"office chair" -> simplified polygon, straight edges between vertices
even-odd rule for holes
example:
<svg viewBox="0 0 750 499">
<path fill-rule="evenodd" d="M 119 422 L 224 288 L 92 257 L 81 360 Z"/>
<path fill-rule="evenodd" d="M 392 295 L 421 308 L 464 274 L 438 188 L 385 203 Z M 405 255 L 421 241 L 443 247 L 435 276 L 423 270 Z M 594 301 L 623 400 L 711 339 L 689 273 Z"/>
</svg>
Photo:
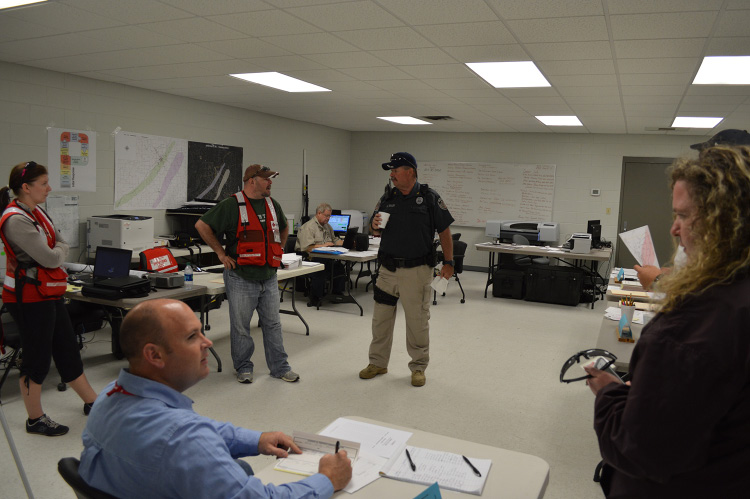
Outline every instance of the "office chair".
<svg viewBox="0 0 750 499">
<path fill-rule="evenodd" d="M 280 302 L 284 302 L 284 293 L 293 291 L 298 289 L 303 291 L 304 296 L 307 296 L 307 292 L 309 280 L 309 276 L 302 276 L 294 278 L 295 284 L 293 290 L 288 290 L 287 287 L 289 283 L 289 279 L 285 281 L 283 286 L 280 290 Z M 297 236 L 289 234 L 284 250 L 284 253 L 295 253 L 302 256 L 305 261 L 309 260 L 309 253 L 302 251 L 296 251 L 295 249 L 297 241 Z"/>
<path fill-rule="evenodd" d="M 532 257 L 528 255 L 514 255 L 514 261 L 515 265 L 521 266 L 525 266 L 533 264 L 542 265 L 547 265 L 551 262 L 548 258 L 544 257 Z M 515 234 L 512 239 L 513 243 L 517 245 L 523 245 L 527 246 L 531 244 L 526 237 L 519 234 Z"/>
<path fill-rule="evenodd" d="M 453 233 L 452 236 L 452 240 L 455 241 L 459 241 L 462 234 L 460 233 Z"/>
<path fill-rule="evenodd" d="M 468 243 L 460 241 L 454 241 L 453 246 L 453 258 L 455 263 L 453 276 L 458 284 L 462 294 L 462 297 L 459 303 L 465 303 L 465 293 L 459 279 L 459 275 L 463 270 L 463 264 Z M 433 305 L 437 304 L 436 298 L 438 293 L 433 289 Z M 442 261 L 444 257 L 442 251 L 438 251 L 438 260 Z M 446 296 L 444 292 L 442 296 Z"/>
<path fill-rule="evenodd" d="M 88 485 L 80 476 L 78 470 L 80 464 L 79 460 L 73 457 L 64 457 L 58 463 L 58 471 L 65 481 L 74 491 L 78 499 L 116 499 L 116 497 Z"/>
</svg>

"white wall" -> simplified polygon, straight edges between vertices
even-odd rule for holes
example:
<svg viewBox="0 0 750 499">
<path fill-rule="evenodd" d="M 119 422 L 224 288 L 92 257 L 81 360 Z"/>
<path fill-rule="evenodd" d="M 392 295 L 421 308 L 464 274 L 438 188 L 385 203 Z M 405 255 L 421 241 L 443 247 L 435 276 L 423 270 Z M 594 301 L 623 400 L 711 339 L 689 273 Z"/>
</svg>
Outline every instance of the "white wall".
<svg viewBox="0 0 750 499">
<path fill-rule="evenodd" d="M 262 163 L 282 173 L 273 181 L 272 192 L 285 211 L 299 218 L 302 213 L 302 150 L 307 150 L 307 171 L 310 178 L 310 212 L 323 200 L 337 207 L 345 207 L 349 203 L 350 163 L 350 132 L 138 88 L 18 65 L 0 62 L 0 185 L 7 183 L 10 170 L 17 163 L 32 160 L 47 164 L 47 127 L 65 127 L 95 131 L 97 139 L 97 192 L 80 194 L 80 219 L 83 223 L 88 216 L 114 213 L 114 138 L 111 134 L 117 126 L 124 130 L 243 147 L 243 164 Z M 126 213 L 154 216 L 156 235 L 171 231 L 162 210 L 141 210 Z M 85 239 L 85 229 L 81 226 L 82 246 Z M 79 254 L 75 251 L 70 251 L 72 260 Z"/>
<path fill-rule="evenodd" d="M 407 151 L 414 155 L 418 163 L 425 161 L 448 161 L 556 164 L 556 181 L 552 220 L 560 224 L 561 239 L 574 232 L 585 232 L 587 219 L 600 219 L 602 223 L 602 237 L 615 242 L 619 210 L 619 199 L 623 156 L 650 157 L 676 157 L 690 153 L 689 145 L 702 140 L 695 136 L 640 135 L 495 133 L 439 133 L 421 132 L 399 133 L 353 132 L 351 150 L 352 157 L 351 186 L 368 186 L 361 193 L 351 198 L 353 208 L 371 213 L 388 179 L 388 174 L 380 167 L 394 152 Z M 475 228 L 452 226 L 451 231 L 463 233 L 461 239 L 469 244 L 464 265 L 483 267 L 487 266 L 487 254 L 478 253 L 472 248 L 475 243 L 487 241 L 483 228 Z M 602 189 L 599 197 L 590 196 L 590 188 Z M 667 181 L 660 175 L 656 181 Z"/>
</svg>

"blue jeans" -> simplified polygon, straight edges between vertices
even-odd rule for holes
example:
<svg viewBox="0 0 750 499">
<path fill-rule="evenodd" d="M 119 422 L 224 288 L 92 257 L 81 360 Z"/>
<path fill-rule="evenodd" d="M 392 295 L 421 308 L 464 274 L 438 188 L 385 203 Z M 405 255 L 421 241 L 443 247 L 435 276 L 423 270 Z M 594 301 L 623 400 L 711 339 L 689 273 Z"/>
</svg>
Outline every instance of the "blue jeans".
<svg viewBox="0 0 750 499">
<path fill-rule="evenodd" d="M 225 288 L 229 305 L 230 323 L 231 353 L 234 368 L 238 373 L 254 371 L 251 359 L 255 349 L 254 342 L 250 334 L 250 328 L 253 312 L 257 309 L 261 325 L 266 361 L 272 377 L 280 377 L 290 370 L 283 344 L 279 310 L 280 302 L 277 275 L 264 281 L 250 281 L 244 279 L 231 270 L 224 270 Z"/>
</svg>

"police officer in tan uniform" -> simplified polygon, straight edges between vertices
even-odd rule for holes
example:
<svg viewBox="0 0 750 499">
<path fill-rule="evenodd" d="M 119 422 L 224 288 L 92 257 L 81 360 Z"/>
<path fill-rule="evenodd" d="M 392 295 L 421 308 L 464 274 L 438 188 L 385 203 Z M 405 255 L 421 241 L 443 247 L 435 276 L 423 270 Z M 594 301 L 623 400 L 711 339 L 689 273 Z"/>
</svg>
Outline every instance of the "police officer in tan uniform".
<svg viewBox="0 0 750 499">
<path fill-rule="evenodd" d="M 424 372 L 429 362 L 429 308 L 431 297 L 431 282 L 436 261 L 436 250 L 433 234 L 438 233 L 445 260 L 441 270 L 442 278 L 451 278 L 454 269 L 452 236 L 449 227 L 454 220 L 440 196 L 426 185 L 417 182 L 417 162 L 410 153 L 400 152 L 392 155 L 390 161 L 382 165 L 384 170 L 390 170 L 390 179 L 393 185 L 380 199 L 371 220 L 371 229 L 375 235 L 381 235 L 378 259 L 381 265 L 374 290 L 375 301 L 372 325 L 372 340 L 369 351 L 369 365 L 359 373 L 360 378 L 367 380 L 386 373 L 391 351 L 396 314 L 396 304 L 401 298 L 406 320 L 406 344 L 410 358 L 411 382 L 413 386 L 423 386 L 426 381 Z M 381 211 L 390 214 L 385 228 L 381 228 Z"/>
</svg>

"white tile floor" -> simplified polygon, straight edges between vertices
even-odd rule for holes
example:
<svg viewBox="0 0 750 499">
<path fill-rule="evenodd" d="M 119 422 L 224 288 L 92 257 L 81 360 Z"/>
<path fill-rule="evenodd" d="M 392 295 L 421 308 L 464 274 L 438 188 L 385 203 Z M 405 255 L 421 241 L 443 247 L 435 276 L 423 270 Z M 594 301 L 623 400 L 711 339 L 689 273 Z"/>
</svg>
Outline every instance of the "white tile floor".
<svg viewBox="0 0 750 499">
<path fill-rule="evenodd" d="M 260 344 L 255 345 L 255 382 L 248 386 L 236 383 L 230 360 L 227 305 L 210 313 L 212 329 L 207 332 L 224 363 L 224 371 L 217 374 L 214 359 L 210 359 L 213 371 L 208 378 L 186 392 L 195 402 L 195 409 L 203 415 L 260 430 L 318 431 L 338 416 L 358 415 L 536 455 L 546 460 L 552 468 L 546 498 L 603 498 L 599 488 L 591 479 L 599 457 L 593 426 L 593 396 L 583 384 L 561 385 L 558 380 L 560 365 L 573 353 L 595 345 L 605 305 L 600 302 L 593 311 L 583 305 L 571 307 L 483 297 L 486 274 L 467 271 L 460 276 L 467 294 L 466 304 L 459 304 L 460 293 L 455 283 L 431 310 L 431 359 L 425 388 L 412 388 L 405 349 L 403 314 L 400 309 L 389 373 L 367 381 L 358 379 L 357 372 L 367 365 L 373 290 L 365 294 L 362 283 L 354 293 L 365 310 L 362 318 L 354 305 L 327 305 L 319 311 L 304 307 L 305 299 L 298 295 L 303 314 L 311 328 L 311 336 L 304 336 L 304 325 L 295 317 L 282 316 L 285 344 L 292 368 L 301 375 L 301 382 L 290 384 L 269 377 Z M 68 435 L 51 439 L 24 433 L 25 415 L 17 384 L 17 372 L 12 373 L 2 392 L 3 407 L 36 498 L 75 497 L 55 469 L 59 458 L 81 454 L 80 436 L 86 420 L 81 411 L 83 405 L 71 390 L 61 393 L 56 390 L 57 374 L 53 367 L 45 386 L 43 401 L 46 412 L 57 421 L 72 427 Z M 90 341 L 82 353 L 87 375 L 97 392 L 113 379 L 126 362 L 114 360 L 109 353 L 109 329 L 86 335 Z M 8 446 L 0 443 L 1 498 L 26 497 Z M 248 460 L 257 470 L 271 463 L 270 458 L 256 457 Z M 288 297 L 282 307 L 289 307 Z"/>
</svg>

